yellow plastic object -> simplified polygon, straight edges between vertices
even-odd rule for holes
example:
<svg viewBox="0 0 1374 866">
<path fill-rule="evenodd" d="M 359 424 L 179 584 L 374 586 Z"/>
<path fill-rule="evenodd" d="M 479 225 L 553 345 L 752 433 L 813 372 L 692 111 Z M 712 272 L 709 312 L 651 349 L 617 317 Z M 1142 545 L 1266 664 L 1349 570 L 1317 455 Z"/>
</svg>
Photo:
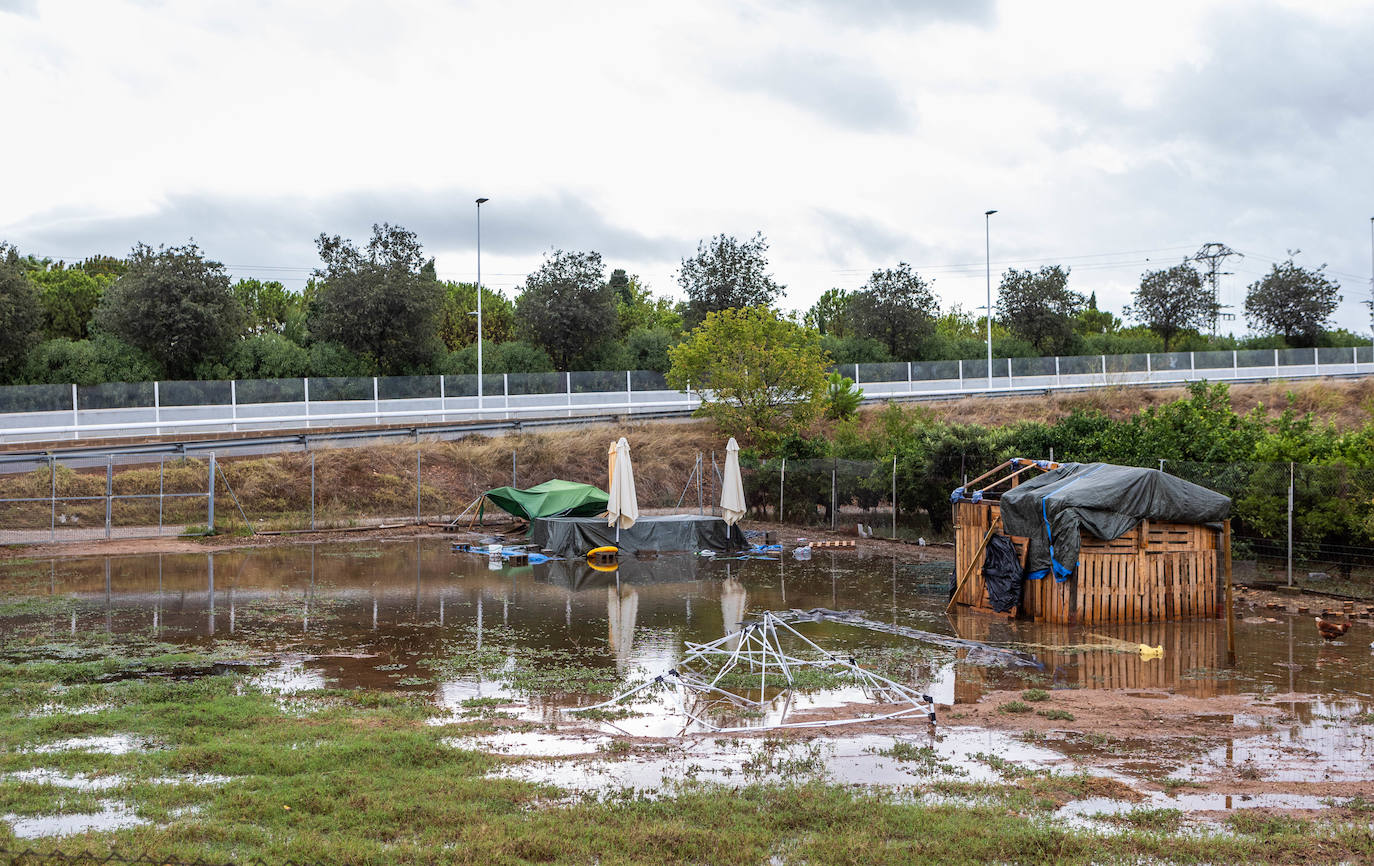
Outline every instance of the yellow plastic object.
<svg viewBox="0 0 1374 866">
<path fill-rule="evenodd" d="M 1141 644 L 1138 649 L 1143 660 L 1149 660 L 1163 657 L 1163 646 L 1152 646 Z"/>
<path fill-rule="evenodd" d="M 588 561 L 587 566 L 595 571 L 608 573 L 618 571 L 618 563 L 612 564 L 602 564 Z"/>
<path fill-rule="evenodd" d="M 602 546 L 588 551 L 587 555 L 589 558 L 598 554 L 618 554 L 618 548 L 615 546 Z"/>
</svg>

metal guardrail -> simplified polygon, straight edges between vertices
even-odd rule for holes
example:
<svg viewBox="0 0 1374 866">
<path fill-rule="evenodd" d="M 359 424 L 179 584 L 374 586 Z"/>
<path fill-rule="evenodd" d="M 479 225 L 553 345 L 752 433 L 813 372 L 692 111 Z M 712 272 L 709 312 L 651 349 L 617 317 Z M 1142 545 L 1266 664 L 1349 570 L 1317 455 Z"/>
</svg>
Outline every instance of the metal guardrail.
<svg viewBox="0 0 1374 866">
<path fill-rule="evenodd" d="M 669 390 L 662 374 L 648 371 L 484 375 L 483 397 L 477 397 L 477 376 L 364 377 L 192 382 L 109 383 L 95 386 L 41 385 L 0 387 L 0 442 L 197 433 L 318 429 L 363 424 L 394 425 L 619 415 L 689 414 L 701 404 L 698 392 Z M 986 360 L 845 364 L 835 368 L 864 389 L 866 401 L 1187 382 L 1202 379 L 1224 381 L 1374 374 L 1371 346 L 1293 350 L 1252 350 L 994 359 L 990 375 Z"/>
</svg>

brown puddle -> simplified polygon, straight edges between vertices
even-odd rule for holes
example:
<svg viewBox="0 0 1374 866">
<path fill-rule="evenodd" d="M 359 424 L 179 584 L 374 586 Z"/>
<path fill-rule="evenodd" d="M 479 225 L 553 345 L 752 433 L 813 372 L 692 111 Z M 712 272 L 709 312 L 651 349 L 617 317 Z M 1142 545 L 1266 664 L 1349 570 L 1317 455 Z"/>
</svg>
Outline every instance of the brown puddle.
<svg viewBox="0 0 1374 866">
<path fill-rule="evenodd" d="M 1220 782 L 1264 803 L 1276 784 L 1351 783 L 1371 778 L 1374 702 L 1374 629 L 1359 621 L 1342 642 L 1323 642 L 1309 617 L 1280 615 L 1276 621 L 1236 622 L 1234 664 L 1227 664 L 1224 622 L 1212 620 L 1086 629 L 944 613 L 947 567 L 905 564 L 860 552 L 816 553 L 813 559 L 721 560 L 685 554 L 623 563 L 618 574 L 601 573 L 575 561 L 492 569 L 485 557 L 453 553 L 444 539 L 309 545 L 201 554 L 79 558 L 0 566 L 0 586 L 12 613 L 0 618 L 7 645 L 62 645 L 92 634 L 131 635 L 206 648 L 254 663 L 241 669 L 283 694 L 324 688 L 400 690 L 425 695 L 460 719 L 474 697 L 525 719 L 557 723 L 582 744 L 516 735 L 531 750 L 557 758 L 596 752 L 609 736 L 663 743 L 681 728 L 663 718 L 661 701 L 636 706 L 637 715 L 598 726 L 558 712 L 601 700 L 619 688 L 578 689 L 584 672 L 620 684 L 664 672 L 683 656 L 685 641 L 711 642 L 751 612 L 819 607 L 860 611 L 870 619 L 1026 650 L 1044 666 L 1038 671 L 1012 671 L 902 638 L 832 623 L 816 623 L 807 635 L 829 650 L 845 652 L 931 694 L 942 707 L 941 724 L 953 744 L 972 736 L 988 754 L 1009 746 L 1005 733 L 961 733 L 961 711 L 988 708 L 987 693 L 1036 686 L 1052 696 L 1002 727 L 1011 732 L 1034 727 L 1035 711 L 1090 696 L 1165 711 L 1174 700 L 1192 700 L 1186 719 L 1200 731 L 1189 753 L 1179 752 L 1177 740 L 1138 744 L 1128 739 L 1131 721 L 1116 740 L 1075 731 L 1074 721 L 1039 723 L 1045 738 L 1026 746 L 1037 755 L 1057 754 L 1068 768 L 1084 767 L 1156 786 L 1164 778 L 1211 786 L 1206 793 L 1152 790 L 1151 798 L 1213 804 Z M 820 758 L 840 781 L 872 774 L 879 761 L 850 740 L 822 741 Z M 694 752 L 663 760 L 682 775 L 695 765 L 727 767 L 739 755 L 698 746 Z M 849 687 L 815 689 L 803 698 L 820 711 L 864 699 Z M 1104 638 L 1163 647 L 1163 658 L 1085 648 Z M 626 768 L 606 775 L 625 784 L 650 786 L 663 775 Z M 1248 717 L 1244 705 L 1254 698 L 1273 709 Z M 967 772 L 971 765 L 950 747 L 941 754 Z M 542 672 L 549 678 L 537 689 L 526 674 Z M 894 781 L 910 773 L 888 761 Z M 888 732 L 855 732 L 855 737 L 889 737 Z"/>
</svg>

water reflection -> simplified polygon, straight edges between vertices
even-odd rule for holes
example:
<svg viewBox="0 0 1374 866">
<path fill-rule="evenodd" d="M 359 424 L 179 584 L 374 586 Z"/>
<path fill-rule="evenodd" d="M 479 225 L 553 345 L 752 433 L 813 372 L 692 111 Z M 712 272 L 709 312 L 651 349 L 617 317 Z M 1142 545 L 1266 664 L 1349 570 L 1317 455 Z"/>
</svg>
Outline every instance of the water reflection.
<svg viewBox="0 0 1374 866">
<path fill-rule="evenodd" d="M 462 683 L 437 672 L 429 662 L 460 645 L 498 651 L 507 662 L 522 650 L 555 651 L 622 674 L 662 671 L 680 657 L 684 640 L 706 643 L 728 633 L 745 615 L 767 609 L 824 607 L 861 610 L 870 618 L 997 644 L 1026 646 L 1041 660 L 1052 685 L 1092 688 L 1171 690 L 1198 696 L 1258 690 L 1336 694 L 1368 703 L 1374 674 L 1368 626 L 1359 623 L 1343 643 L 1323 643 L 1307 618 L 1237 624 L 1235 667 L 1226 665 L 1224 626 L 1216 620 L 1083 629 L 967 614 L 948 620 L 944 614 L 943 569 L 854 554 L 818 554 L 812 561 L 772 560 L 718 561 L 691 555 L 626 561 L 613 571 L 600 571 L 579 560 L 492 570 L 483 556 L 451 553 L 445 540 L 388 543 L 315 545 L 197 554 L 59 559 L 48 564 L 39 591 L 68 602 L 0 621 L 0 629 L 34 634 L 135 633 L 206 646 L 229 643 L 295 660 L 285 681 L 319 683 L 332 687 L 427 690 L 442 702 L 501 693 L 490 672 Z M 1008 684 L 1006 672 L 945 657 L 912 674 L 943 701 L 973 701 L 986 689 Z M 821 622 L 809 635 L 825 646 L 858 652 L 913 646 L 904 639 Z M 1164 648 L 1163 659 L 1146 660 L 1138 654 L 1082 651 L 1095 634 Z M 579 701 L 581 696 L 563 695 L 551 701 Z"/>
</svg>

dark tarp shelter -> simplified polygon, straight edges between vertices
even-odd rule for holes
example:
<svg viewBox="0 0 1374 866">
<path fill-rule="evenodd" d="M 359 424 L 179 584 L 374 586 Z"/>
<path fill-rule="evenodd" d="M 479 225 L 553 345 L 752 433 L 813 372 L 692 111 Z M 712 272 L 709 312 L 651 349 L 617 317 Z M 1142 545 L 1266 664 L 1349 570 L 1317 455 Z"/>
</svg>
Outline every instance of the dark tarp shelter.
<svg viewBox="0 0 1374 866">
<path fill-rule="evenodd" d="M 488 490 L 483 497 L 513 515 L 533 521 L 536 517 L 569 516 L 590 517 L 606 512 L 608 500 L 607 493 L 591 485 L 557 479 L 554 479 L 527 489 L 519 489 L 507 486 Z"/>
<path fill-rule="evenodd" d="M 738 525 L 728 525 L 719 517 L 692 515 L 667 515 L 663 516 L 640 517 L 631 527 L 620 529 L 618 542 L 615 528 L 607 525 L 606 518 L 556 517 L 535 519 L 532 523 L 530 539 L 542 549 L 554 551 L 562 556 L 582 556 L 596 547 L 616 546 L 624 553 L 710 550 L 727 551 L 749 547 Z"/>
<path fill-rule="evenodd" d="M 1098 463 L 1065 463 L 1004 493 L 1000 501 L 1001 520 L 1007 535 L 1028 538 L 1029 547 L 1025 568 L 1027 578 L 1037 579 L 1052 571 L 1057 580 L 1064 580 L 1076 570 L 1079 560 L 1081 531 L 1106 541 L 1119 538 L 1145 519 L 1188 524 L 1217 523 L 1229 518 L 1231 501 L 1228 497 L 1158 470 Z"/>
</svg>

